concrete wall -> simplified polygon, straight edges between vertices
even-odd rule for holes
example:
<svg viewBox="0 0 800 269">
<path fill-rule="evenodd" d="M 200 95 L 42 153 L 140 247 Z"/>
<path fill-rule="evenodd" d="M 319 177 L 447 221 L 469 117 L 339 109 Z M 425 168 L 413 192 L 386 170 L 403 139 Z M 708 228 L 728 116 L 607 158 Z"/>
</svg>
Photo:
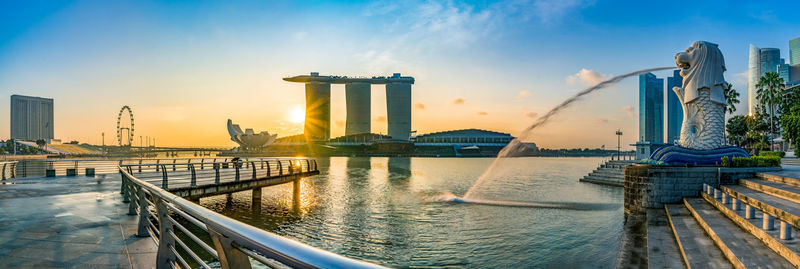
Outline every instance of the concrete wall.
<svg viewBox="0 0 800 269">
<path fill-rule="evenodd" d="M 625 168 L 624 198 L 625 212 L 634 214 L 643 213 L 649 208 L 654 209 L 663 208 L 664 204 L 680 203 L 684 197 L 699 197 L 703 183 L 717 187 L 722 184 L 737 184 L 739 179 L 744 178 L 754 177 L 756 172 L 775 171 L 780 170 L 780 167 L 738 168 L 694 167 L 677 167 L 642 165 L 638 164 Z"/>
<path fill-rule="evenodd" d="M 386 85 L 387 111 L 388 127 L 388 135 L 394 139 L 405 140 L 409 140 L 411 129 L 411 83 L 392 82 L 387 84 Z"/>
<path fill-rule="evenodd" d="M 345 85 L 346 105 L 347 112 L 346 117 L 345 135 L 349 135 L 365 133 L 370 133 L 371 129 L 371 84 L 367 83 L 355 82 L 357 83 L 349 83 Z"/>
<path fill-rule="evenodd" d="M 304 133 L 307 138 L 314 140 L 326 140 L 330 138 L 330 96 L 331 92 L 330 83 L 318 82 L 309 82 L 305 84 L 306 90 L 306 109 L 304 127 Z"/>
<path fill-rule="evenodd" d="M 54 104 L 53 99 L 16 95 L 12 95 L 10 107 L 10 134 L 11 138 L 15 139 L 33 141 L 40 139 L 50 140 L 54 138 Z"/>
</svg>

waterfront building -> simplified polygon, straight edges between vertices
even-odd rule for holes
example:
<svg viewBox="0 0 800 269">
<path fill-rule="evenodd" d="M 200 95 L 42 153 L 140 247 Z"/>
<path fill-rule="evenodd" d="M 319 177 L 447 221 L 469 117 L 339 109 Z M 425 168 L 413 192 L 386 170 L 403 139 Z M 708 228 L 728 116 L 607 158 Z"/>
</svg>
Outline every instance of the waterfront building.
<svg viewBox="0 0 800 269">
<path fill-rule="evenodd" d="M 18 95 L 12 95 L 10 107 L 10 136 L 12 139 L 32 141 L 43 139 L 49 142 L 54 138 L 54 104 L 53 99 Z"/>
<path fill-rule="evenodd" d="M 494 156 L 514 139 L 510 134 L 506 133 L 477 129 L 463 129 L 461 130 L 456 130 L 437 132 L 419 135 L 413 138 L 414 143 L 416 150 L 418 156 Z M 533 154 L 539 150 L 534 143 L 523 143 L 518 151 L 523 155 L 529 154 Z"/>
<path fill-rule="evenodd" d="M 748 74 L 748 92 L 747 96 L 748 100 L 748 115 L 751 116 L 754 114 L 754 109 L 757 103 L 756 86 L 760 77 L 760 49 L 751 43 L 749 49 Z"/>
<path fill-rule="evenodd" d="M 789 64 L 794 65 L 800 65 L 800 37 L 796 37 L 798 38 L 791 39 L 789 42 Z M 800 78 L 797 79 L 800 80 Z"/>
<path fill-rule="evenodd" d="M 639 141 L 644 142 L 663 143 L 664 139 L 664 129 L 663 122 L 664 116 L 663 109 L 664 97 L 663 99 L 664 85 L 664 80 L 657 78 L 653 73 L 647 73 L 639 75 Z"/>
<path fill-rule="evenodd" d="M 683 116 L 683 107 L 676 93 L 672 89 L 675 87 L 682 87 L 683 78 L 680 74 L 680 70 L 673 70 L 673 76 L 667 78 L 667 86 L 666 90 L 667 100 L 667 139 L 665 142 L 668 144 L 674 144 L 675 142 L 680 140 L 680 134 L 682 126 Z"/>
<path fill-rule="evenodd" d="M 407 143 L 411 135 L 411 86 L 414 82 L 414 77 L 404 77 L 398 72 L 389 77 L 382 76 L 376 77 L 320 76 L 317 71 L 310 74 L 284 78 L 285 81 L 306 83 L 306 110 L 304 128 L 305 135 L 309 140 L 318 141 L 327 141 L 330 137 L 330 84 L 345 84 L 346 104 L 347 117 L 346 115 L 345 135 L 351 135 L 367 133 L 371 132 L 370 115 L 371 100 L 370 93 L 372 84 L 385 84 L 387 108 L 388 135 L 394 140 Z"/>
</svg>

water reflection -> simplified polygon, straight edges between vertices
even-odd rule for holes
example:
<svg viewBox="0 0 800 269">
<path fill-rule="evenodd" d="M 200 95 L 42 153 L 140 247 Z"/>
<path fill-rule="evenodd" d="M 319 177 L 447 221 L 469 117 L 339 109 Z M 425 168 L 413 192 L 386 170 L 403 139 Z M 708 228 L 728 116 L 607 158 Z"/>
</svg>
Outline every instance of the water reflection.
<svg viewBox="0 0 800 269">
<path fill-rule="evenodd" d="M 495 207 L 450 203 L 430 202 L 428 198 L 449 191 L 461 196 L 493 160 L 474 158 L 359 158 L 334 157 L 318 159 L 321 175 L 303 179 L 300 183 L 300 196 L 294 196 L 292 183 L 262 189 L 261 210 L 250 210 L 251 192 L 235 193 L 229 206 L 224 197 L 203 199 L 203 205 L 258 227 L 337 253 L 394 267 L 433 267 L 454 266 L 477 267 L 611 267 L 615 257 L 623 220 L 621 207 L 602 211 L 581 211 L 541 208 Z M 600 160 L 592 158 L 509 158 L 506 165 L 515 166 L 481 193 L 482 197 L 519 201 L 556 201 L 578 203 L 622 204 L 622 190 L 617 188 L 580 183 L 576 180 L 594 168 Z M 299 204 L 291 197 L 299 197 Z"/>
</svg>

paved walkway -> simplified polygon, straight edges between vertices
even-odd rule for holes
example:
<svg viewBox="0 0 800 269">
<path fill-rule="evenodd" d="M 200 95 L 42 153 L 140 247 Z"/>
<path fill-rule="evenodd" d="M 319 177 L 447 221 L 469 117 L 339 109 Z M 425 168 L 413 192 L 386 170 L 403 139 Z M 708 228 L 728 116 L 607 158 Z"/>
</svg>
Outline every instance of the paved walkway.
<svg viewBox="0 0 800 269">
<path fill-rule="evenodd" d="M 122 203 L 119 192 L 120 180 L 118 173 L 93 177 L 69 177 L 17 179 L 14 184 L 0 185 L 0 260 L 3 268 L 154 268 L 156 245 L 149 237 L 140 238 L 135 236 L 137 216 L 127 216 L 127 204 Z"/>
</svg>

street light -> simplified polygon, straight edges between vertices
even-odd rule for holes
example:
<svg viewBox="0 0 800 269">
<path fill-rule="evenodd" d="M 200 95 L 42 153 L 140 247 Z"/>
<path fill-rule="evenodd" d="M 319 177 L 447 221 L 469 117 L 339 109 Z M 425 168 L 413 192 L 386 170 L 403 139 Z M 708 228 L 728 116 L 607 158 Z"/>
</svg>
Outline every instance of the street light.
<svg viewBox="0 0 800 269">
<path fill-rule="evenodd" d="M 620 154 L 621 148 L 620 143 L 621 139 L 621 135 L 623 135 L 623 134 L 620 129 L 618 129 L 615 134 L 618 136 L 618 152 L 617 157 L 618 161 L 620 158 Z"/>
</svg>

